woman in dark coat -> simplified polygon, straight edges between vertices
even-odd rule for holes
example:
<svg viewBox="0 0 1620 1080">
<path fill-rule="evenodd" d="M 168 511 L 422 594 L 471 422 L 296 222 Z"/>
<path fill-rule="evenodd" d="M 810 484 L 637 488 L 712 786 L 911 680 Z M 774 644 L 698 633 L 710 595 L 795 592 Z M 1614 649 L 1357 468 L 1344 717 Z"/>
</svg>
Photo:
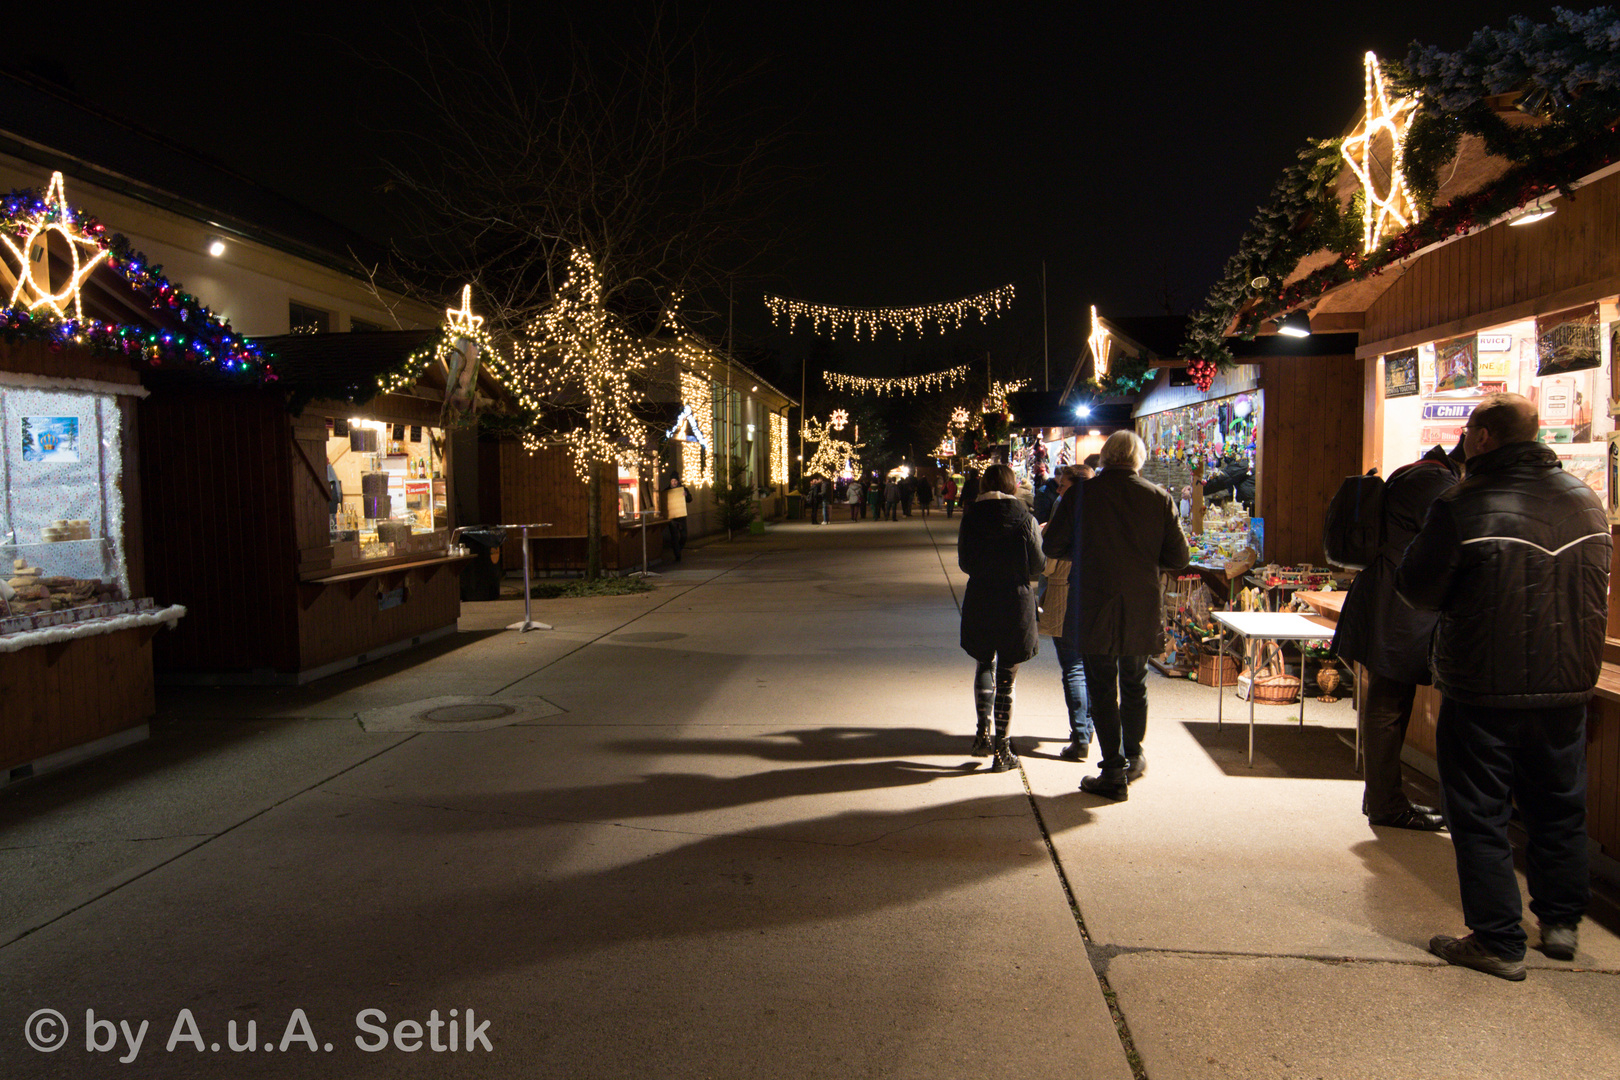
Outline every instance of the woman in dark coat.
<svg viewBox="0 0 1620 1080">
<path fill-rule="evenodd" d="M 971 753 L 994 758 L 990 771 L 1005 771 L 1019 766 L 1007 738 L 1017 666 L 1037 655 L 1037 601 L 1031 582 L 1045 568 L 1039 533 L 1033 517 L 1016 495 L 1016 482 L 1012 469 L 998 463 L 984 471 L 979 497 L 964 510 L 958 541 L 958 566 L 969 576 L 961 611 L 960 646 L 977 661 L 974 686 L 977 730 Z"/>
</svg>

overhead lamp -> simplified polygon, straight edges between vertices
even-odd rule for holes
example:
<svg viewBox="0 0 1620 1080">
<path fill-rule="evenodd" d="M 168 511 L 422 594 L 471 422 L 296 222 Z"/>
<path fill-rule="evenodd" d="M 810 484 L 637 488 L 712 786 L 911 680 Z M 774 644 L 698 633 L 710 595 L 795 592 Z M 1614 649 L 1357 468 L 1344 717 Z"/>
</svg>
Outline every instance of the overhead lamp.
<svg viewBox="0 0 1620 1080">
<path fill-rule="evenodd" d="M 1077 417 L 1084 418 L 1088 418 L 1091 414 L 1091 406 L 1088 404 L 1081 404 L 1076 406 L 1074 411 Z"/>
<path fill-rule="evenodd" d="M 1546 202 L 1544 196 L 1532 204 L 1523 208 L 1512 216 L 1508 222 L 1509 226 L 1522 226 L 1542 220 L 1556 213 L 1556 207 Z"/>
<path fill-rule="evenodd" d="M 1293 337 L 1307 337 L 1312 333 L 1308 314 L 1302 310 L 1296 310 L 1277 321 L 1277 334 Z"/>
<path fill-rule="evenodd" d="M 209 255 L 217 258 L 223 256 L 226 250 L 226 245 L 222 238 L 215 237 L 210 240 L 207 250 Z"/>
<path fill-rule="evenodd" d="M 1088 437 L 1093 438 L 1101 437 L 1102 432 L 1098 429 L 1092 429 L 1088 431 Z"/>
<path fill-rule="evenodd" d="M 749 392 L 756 392 L 758 391 L 758 387 L 759 386 L 755 385 L 751 387 L 751 391 Z"/>
</svg>

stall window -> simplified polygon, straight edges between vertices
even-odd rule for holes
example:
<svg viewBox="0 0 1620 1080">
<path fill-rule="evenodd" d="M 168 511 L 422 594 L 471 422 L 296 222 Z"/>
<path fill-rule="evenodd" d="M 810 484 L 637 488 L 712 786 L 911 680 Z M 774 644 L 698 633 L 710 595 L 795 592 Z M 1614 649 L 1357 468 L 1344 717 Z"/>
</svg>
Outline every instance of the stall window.
<svg viewBox="0 0 1620 1080">
<path fill-rule="evenodd" d="M 391 557 L 439 547 L 448 524 L 448 505 L 444 466 L 444 432 L 439 428 L 359 418 L 333 419 L 328 425 L 327 452 L 328 483 L 333 487 L 329 505 L 331 535 L 334 545 L 357 545 L 353 552 L 361 558 Z"/>
<path fill-rule="evenodd" d="M 120 482 L 122 415 L 114 397 L 86 392 L 7 387 L 0 394 L 0 542 L 0 634 L 19 627 L 15 620 L 54 615 L 61 621 L 113 612 L 108 606 L 125 602 L 127 585 L 123 544 L 123 508 Z"/>
</svg>

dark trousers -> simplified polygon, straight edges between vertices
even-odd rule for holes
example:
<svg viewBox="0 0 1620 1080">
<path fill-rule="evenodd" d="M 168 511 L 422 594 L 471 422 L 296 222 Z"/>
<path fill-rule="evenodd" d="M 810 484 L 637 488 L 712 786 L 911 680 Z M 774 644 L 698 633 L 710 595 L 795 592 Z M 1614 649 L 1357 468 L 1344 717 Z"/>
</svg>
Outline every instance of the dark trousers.
<svg viewBox="0 0 1620 1080">
<path fill-rule="evenodd" d="M 687 537 L 687 521 L 685 517 L 669 519 L 665 527 L 666 535 L 666 541 L 675 561 L 681 561 L 682 553 Z"/>
<path fill-rule="evenodd" d="M 1145 680 L 1147 657 L 1086 654 L 1083 661 L 1097 743 L 1101 757 L 1099 764 L 1102 769 L 1126 769 L 1129 758 L 1141 757 L 1147 717 L 1147 706 Z"/>
<path fill-rule="evenodd" d="M 1071 739 L 1083 742 L 1091 742 L 1094 732 L 1083 659 L 1077 648 L 1062 637 L 1053 637 L 1053 642 L 1059 666 L 1065 702 L 1069 719 Z"/>
<path fill-rule="evenodd" d="M 1365 768 L 1363 812 L 1372 817 L 1400 814 L 1412 805 L 1403 790 L 1401 757 L 1417 686 L 1387 678 L 1369 669 L 1366 673 L 1363 719 L 1363 737 Z"/>
<path fill-rule="evenodd" d="M 1508 959 L 1521 959 L 1525 952 L 1521 899 L 1507 830 L 1512 806 L 1516 802 L 1529 838 L 1525 863 L 1532 911 L 1542 923 L 1575 925 L 1585 913 L 1589 897 L 1589 865 L 1586 834 L 1585 704 L 1542 709 L 1502 709 L 1462 704 L 1443 698 L 1437 726 L 1437 752 L 1448 826 L 1452 835 L 1465 923 L 1483 946 Z"/>
</svg>

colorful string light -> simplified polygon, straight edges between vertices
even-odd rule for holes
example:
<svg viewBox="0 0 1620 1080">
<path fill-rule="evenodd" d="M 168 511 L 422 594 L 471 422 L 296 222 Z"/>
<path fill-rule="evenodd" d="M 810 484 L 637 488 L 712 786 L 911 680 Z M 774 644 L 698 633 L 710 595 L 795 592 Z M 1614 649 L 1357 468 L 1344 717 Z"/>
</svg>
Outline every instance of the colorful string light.
<svg viewBox="0 0 1620 1080">
<path fill-rule="evenodd" d="M 133 250 L 123 235 L 107 236 L 104 224 L 67 204 L 62 174 L 55 172 L 46 190 L 23 189 L 0 196 L 0 238 L 19 261 L 12 298 L 0 315 L 0 336 L 8 341 L 31 340 L 53 345 L 78 344 L 97 352 L 118 354 L 149 366 L 178 365 L 208 367 L 269 382 L 277 378 L 258 345 L 235 333 L 228 323 L 164 277 L 159 266 L 150 265 L 144 255 Z M 83 318 L 79 289 L 86 276 L 103 261 L 155 310 L 180 323 L 183 329 L 154 329 Z M 66 239 L 74 261 L 68 284 L 59 292 L 35 279 L 31 253 L 37 240 L 52 231 Z"/>
<path fill-rule="evenodd" d="M 764 300 L 771 313 L 773 326 L 785 319 L 790 334 L 800 319 L 809 320 L 813 332 L 825 332 L 835 338 L 841 328 L 849 328 L 857 341 L 862 337 L 863 329 L 868 339 L 874 340 L 878 329 L 892 329 L 902 335 L 908 326 L 922 335 L 928 322 L 935 323 L 941 333 L 948 327 L 959 330 L 969 315 L 976 315 L 982 323 L 1011 305 L 1015 292 L 1014 285 L 1010 283 L 996 289 L 951 301 L 908 307 L 880 308 L 856 308 L 817 304 L 766 293 Z"/>
<path fill-rule="evenodd" d="M 881 396 L 887 393 L 903 394 L 929 392 L 952 386 L 966 377 L 969 369 L 965 364 L 948 370 L 921 375 L 896 378 L 870 378 L 847 375 L 839 372 L 823 371 L 823 378 L 829 387 L 847 393 L 874 393 Z"/>
</svg>

